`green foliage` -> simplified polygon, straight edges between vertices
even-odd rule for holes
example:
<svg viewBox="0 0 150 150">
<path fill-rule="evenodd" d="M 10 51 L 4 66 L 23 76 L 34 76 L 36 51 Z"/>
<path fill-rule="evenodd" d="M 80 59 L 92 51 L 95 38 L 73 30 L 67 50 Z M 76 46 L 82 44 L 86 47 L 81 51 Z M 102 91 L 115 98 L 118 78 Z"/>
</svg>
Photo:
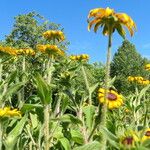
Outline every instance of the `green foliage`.
<svg viewBox="0 0 150 150">
<path fill-rule="evenodd" d="M 8 133 L 7 137 L 4 142 L 4 144 L 6 148 L 7 149 L 11 149 L 11 150 L 15 149 L 15 146 L 19 137 L 22 132 L 24 128 L 24 126 L 27 120 L 27 116 L 25 115 L 17 124 L 11 131 L 12 132 Z"/>
<path fill-rule="evenodd" d="M 127 80 L 128 76 L 139 76 L 146 77 L 147 73 L 144 68 L 145 64 L 149 63 L 147 62 L 149 61 L 145 58 L 142 58 L 142 57 L 137 51 L 134 45 L 129 42 L 130 41 L 125 40 L 122 44 L 122 45 L 115 54 L 111 63 L 111 77 L 116 77 L 116 79 L 114 83 L 114 85 L 117 89 L 120 92 L 124 92 L 127 96 L 131 90 L 133 93 L 134 88 Z"/>
<path fill-rule="evenodd" d="M 130 75 L 135 76 L 139 75 L 144 77 L 148 76 L 142 67 L 148 61 L 142 58 L 136 51 L 134 46 L 129 41 L 124 41 L 123 44 L 115 55 L 111 65 L 111 71 L 112 79 L 109 83 L 113 88 L 114 84 L 118 91 L 123 92 L 127 95 L 123 105 L 116 109 L 108 109 L 106 127 L 103 127 L 101 123 L 102 117 L 102 113 L 101 112 L 103 104 L 99 104 L 97 96 L 97 89 L 103 86 L 104 76 L 105 74 L 104 65 L 100 63 L 91 64 L 85 61 L 71 61 L 67 55 L 60 57 L 52 57 L 36 51 L 35 56 L 25 56 L 19 55 L 18 57 L 1 55 L 0 60 L 0 148 L 24 150 L 26 149 L 63 150 L 97 150 L 101 149 L 102 138 L 105 136 L 107 140 L 107 150 L 125 150 L 129 149 L 138 150 L 144 150 L 149 149 L 149 141 L 142 142 L 141 139 L 145 133 L 145 129 L 149 128 L 150 121 L 149 85 L 143 88 L 138 86 L 134 87 L 130 86 L 126 79 Z M 35 48 L 36 44 L 45 44 L 49 43 L 54 44 L 53 41 L 46 41 L 42 36 L 43 31 L 50 29 L 58 29 L 60 26 L 46 22 L 40 22 L 44 19 L 39 15 L 35 13 L 28 13 L 30 14 L 16 16 L 16 21 L 13 30 L 2 44 L 21 48 L 24 47 L 30 47 Z M 137 133 L 139 141 L 132 145 L 125 145 L 122 141 L 126 138 L 128 130 L 131 130 Z M 10 112 L 15 108 L 21 111 L 22 116 L 21 120 L 12 115 L 5 116 L 6 106 L 11 107 Z M 65 42 L 56 42 L 55 44 L 60 46 L 63 50 L 67 47 Z M 129 94 L 130 90 L 133 93 Z"/>
<path fill-rule="evenodd" d="M 40 15 L 34 12 L 30 12 L 30 13 L 22 15 L 19 15 L 15 17 L 15 22 L 13 26 L 13 30 L 11 32 L 6 38 L 6 44 L 8 44 L 14 47 L 28 47 L 35 48 L 36 44 L 42 43 L 45 41 L 43 37 L 42 38 L 42 33 L 47 30 L 50 29 L 58 29 L 59 27 L 59 25 L 52 23 L 50 23 L 47 21 Z"/>
</svg>

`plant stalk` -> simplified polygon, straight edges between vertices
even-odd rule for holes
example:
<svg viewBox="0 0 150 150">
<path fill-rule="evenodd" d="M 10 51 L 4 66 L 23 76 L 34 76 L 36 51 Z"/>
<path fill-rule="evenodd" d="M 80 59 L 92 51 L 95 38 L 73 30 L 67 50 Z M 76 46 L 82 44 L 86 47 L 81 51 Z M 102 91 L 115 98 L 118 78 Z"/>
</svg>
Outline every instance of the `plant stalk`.
<svg viewBox="0 0 150 150">
<path fill-rule="evenodd" d="M 0 57 L 0 83 L 2 80 L 2 71 L 3 67 L 2 63 L 2 59 Z"/>
<path fill-rule="evenodd" d="M 0 121 L 0 150 L 2 150 L 3 137 L 3 127 L 1 119 Z"/>
<path fill-rule="evenodd" d="M 105 128 L 106 126 L 107 109 L 107 105 L 106 101 L 107 97 L 107 93 L 109 89 L 109 85 L 110 73 L 110 67 L 111 57 L 111 53 L 112 37 L 112 33 L 110 29 L 110 33 L 108 39 L 108 45 L 107 54 L 106 67 L 105 82 L 104 81 L 105 87 L 104 98 L 104 102 L 102 106 L 102 110 L 101 114 L 102 112 L 101 119 L 101 126 Z M 106 135 L 102 135 L 102 143 L 101 141 L 102 146 L 101 150 L 106 150 L 106 144 L 107 140 L 105 136 Z"/>
<path fill-rule="evenodd" d="M 50 115 L 50 111 L 49 113 L 50 108 L 49 104 L 46 104 L 44 107 L 44 128 L 45 126 L 44 131 L 44 138 L 45 146 L 45 150 L 49 150 L 50 145 L 49 142 L 49 135 L 50 133 L 49 128 L 49 124 L 50 120 L 49 122 Z"/>
<path fill-rule="evenodd" d="M 50 137 L 50 131 L 49 127 L 50 121 L 50 104 L 45 104 L 44 109 L 44 138 L 45 146 L 45 150 L 49 150 L 50 146 L 50 140 L 48 139 L 50 139 L 49 135 Z M 50 86 L 52 75 L 52 70 L 50 70 L 53 65 L 53 57 L 50 58 L 52 59 L 48 59 L 47 66 L 47 82 Z"/>
<path fill-rule="evenodd" d="M 82 71 L 85 83 L 87 91 L 88 91 L 89 97 L 89 102 L 88 100 L 90 106 L 92 104 L 91 95 L 89 84 L 87 77 L 87 75 L 85 71 L 83 64 L 81 68 L 82 68 Z"/>
</svg>

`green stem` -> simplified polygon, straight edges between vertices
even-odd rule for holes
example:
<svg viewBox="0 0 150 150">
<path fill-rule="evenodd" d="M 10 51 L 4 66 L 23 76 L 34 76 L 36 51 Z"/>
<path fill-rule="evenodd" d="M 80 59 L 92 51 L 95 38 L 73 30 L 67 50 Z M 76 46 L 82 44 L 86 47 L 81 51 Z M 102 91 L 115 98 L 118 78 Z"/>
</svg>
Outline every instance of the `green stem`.
<svg viewBox="0 0 150 150">
<path fill-rule="evenodd" d="M 49 139 L 50 131 L 49 127 L 50 121 L 50 104 L 45 104 L 44 109 L 44 138 L 45 146 L 45 150 L 49 150 L 50 146 L 50 139 L 49 141 L 50 137 Z M 50 58 L 52 59 L 48 59 L 47 68 L 47 82 L 50 86 L 52 75 L 52 68 L 51 68 L 53 65 L 53 57 Z"/>
<path fill-rule="evenodd" d="M 82 67 L 82 71 L 85 83 L 87 91 L 88 91 L 89 97 L 89 102 L 90 106 L 92 103 L 91 98 L 91 94 L 89 85 L 86 73 L 83 65 L 82 65 L 81 69 Z"/>
<path fill-rule="evenodd" d="M 23 82 L 25 82 L 25 76 L 24 78 L 26 69 L 26 63 L 25 56 L 23 56 L 22 69 L 23 74 L 22 81 Z M 24 87 L 23 87 L 21 91 L 21 97 L 22 101 L 21 99 L 22 102 L 23 104 L 25 99 L 24 94 L 25 94 Z"/>
<path fill-rule="evenodd" d="M 0 57 L 0 83 L 2 80 L 2 71 L 3 67 L 2 63 L 2 59 Z"/>
<path fill-rule="evenodd" d="M 49 135 L 50 133 L 49 128 L 49 124 L 50 120 L 49 122 L 50 114 L 49 110 L 50 112 L 50 108 L 49 104 L 46 104 L 44 107 L 44 128 L 45 126 L 44 131 L 44 138 L 45 146 L 45 150 L 49 150 L 50 145 L 49 142 Z"/>
<path fill-rule="evenodd" d="M 88 142 L 88 137 L 86 129 L 85 122 L 83 116 L 82 108 L 80 108 L 78 113 L 77 113 L 79 118 L 82 122 L 82 124 L 80 128 L 82 133 L 84 137 L 84 143 L 87 144 Z"/>
<path fill-rule="evenodd" d="M 3 127 L 1 119 L 0 121 L 0 150 L 2 150 L 3 137 Z"/>
<path fill-rule="evenodd" d="M 22 69 L 23 72 L 25 72 L 26 68 L 25 62 L 26 64 L 25 60 L 25 56 L 23 56 Z"/>
<path fill-rule="evenodd" d="M 105 128 L 106 126 L 107 109 L 107 105 L 106 101 L 107 97 L 107 93 L 109 89 L 109 85 L 110 73 L 110 65 L 111 53 L 112 37 L 112 33 L 110 29 L 110 32 L 108 40 L 108 45 L 107 54 L 106 67 L 105 82 L 104 81 L 105 86 L 104 101 L 102 108 L 102 112 L 100 113 L 102 113 L 101 118 L 101 126 Z M 100 150 L 106 150 L 106 143 L 107 141 L 105 135 L 103 135 L 102 138 L 102 143 L 101 141 L 102 147 L 102 149 Z"/>
<path fill-rule="evenodd" d="M 51 83 L 52 71 L 50 70 L 53 64 L 52 62 L 53 60 L 52 59 L 48 59 L 47 66 L 47 81 L 49 85 Z"/>
</svg>

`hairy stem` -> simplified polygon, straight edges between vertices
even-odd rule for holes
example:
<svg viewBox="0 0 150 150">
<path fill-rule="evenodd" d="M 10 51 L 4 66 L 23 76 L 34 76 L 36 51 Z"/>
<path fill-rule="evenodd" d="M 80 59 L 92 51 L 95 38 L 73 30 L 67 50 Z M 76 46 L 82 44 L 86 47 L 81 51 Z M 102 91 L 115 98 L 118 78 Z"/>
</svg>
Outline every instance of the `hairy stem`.
<svg viewBox="0 0 150 150">
<path fill-rule="evenodd" d="M 49 142 L 49 136 L 50 132 L 49 129 L 49 125 L 50 111 L 49 113 L 50 109 L 49 104 L 46 104 L 44 107 L 44 128 L 45 126 L 44 131 L 44 138 L 45 146 L 45 150 L 49 150 L 50 145 Z"/>
<path fill-rule="evenodd" d="M 89 97 L 89 103 L 91 106 L 92 103 L 91 98 L 91 94 L 89 84 L 85 70 L 83 64 L 82 66 L 82 71 L 85 83 L 87 91 L 88 91 Z"/>
<path fill-rule="evenodd" d="M 108 40 L 108 45 L 107 54 L 106 67 L 105 82 L 104 81 L 105 86 L 104 101 L 102 108 L 102 112 L 100 113 L 102 113 L 101 118 L 101 125 L 102 127 L 106 127 L 106 123 L 107 111 L 107 105 L 106 101 L 107 97 L 107 93 L 109 89 L 109 85 L 110 73 L 110 65 L 111 53 L 112 37 L 112 32 L 110 32 Z M 105 135 L 103 135 L 102 138 L 102 143 L 101 141 L 102 146 L 101 150 L 106 150 L 106 143 L 107 141 Z"/>
<path fill-rule="evenodd" d="M 49 123 L 50 125 L 50 104 L 45 104 L 44 109 L 44 138 L 45 146 L 45 150 L 49 150 L 50 146 L 49 136 L 50 134 Z M 50 59 L 48 59 L 47 68 L 47 82 L 50 86 L 52 76 L 52 72 L 51 68 L 52 69 L 51 67 L 53 66 L 53 57 Z"/>
<path fill-rule="evenodd" d="M 2 63 L 2 59 L 0 57 L 0 83 L 2 80 L 2 71 L 3 67 Z"/>
<path fill-rule="evenodd" d="M 2 150 L 3 137 L 3 126 L 1 120 L 0 121 L 0 150 Z"/>
<path fill-rule="evenodd" d="M 81 125 L 81 129 L 80 127 L 82 133 L 84 137 L 84 143 L 87 144 L 88 142 L 88 137 L 86 129 L 85 122 L 83 116 L 82 108 L 80 108 L 78 113 L 77 113 L 80 120 L 82 121 L 83 125 Z"/>
</svg>

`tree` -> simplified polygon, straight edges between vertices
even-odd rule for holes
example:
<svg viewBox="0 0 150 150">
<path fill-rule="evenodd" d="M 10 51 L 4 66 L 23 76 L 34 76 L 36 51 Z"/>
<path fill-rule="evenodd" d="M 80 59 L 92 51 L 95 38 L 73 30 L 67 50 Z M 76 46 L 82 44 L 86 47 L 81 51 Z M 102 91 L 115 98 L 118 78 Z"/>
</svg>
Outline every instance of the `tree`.
<svg viewBox="0 0 150 150">
<path fill-rule="evenodd" d="M 115 79 L 114 85 L 120 93 L 121 92 L 126 93 L 126 94 L 133 90 L 133 86 L 127 81 L 128 76 L 141 76 L 146 77 L 146 72 L 144 69 L 144 65 L 149 62 L 148 61 L 146 58 L 142 58 L 142 57 L 137 51 L 134 45 L 129 42 L 130 41 L 125 40 L 122 44 L 121 46 L 115 54 L 111 63 L 111 77 L 115 77 L 116 75 L 116 81 Z"/>
<path fill-rule="evenodd" d="M 31 13 L 16 16 L 15 18 L 15 22 L 14 23 L 13 28 L 10 34 L 6 36 L 5 43 L 7 45 L 9 45 L 13 47 L 18 47 L 20 48 L 25 47 L 36 48 L 34 47 L 38 44 L 43 44 L 47 41 L 42 37 L 42 33 L 46 31 L 47 30 L 63 30 L 59 24 L 53 23 L 48 21 L 43 17 L 37 13 L 33 12 L 29 12 Z M 62 49 L 66 49 L 65 46 L 69 43 L 65 41 L 64 43 L 63 41 L 63 45 L 60 45 L 64 48 Z"/>
</svg>

